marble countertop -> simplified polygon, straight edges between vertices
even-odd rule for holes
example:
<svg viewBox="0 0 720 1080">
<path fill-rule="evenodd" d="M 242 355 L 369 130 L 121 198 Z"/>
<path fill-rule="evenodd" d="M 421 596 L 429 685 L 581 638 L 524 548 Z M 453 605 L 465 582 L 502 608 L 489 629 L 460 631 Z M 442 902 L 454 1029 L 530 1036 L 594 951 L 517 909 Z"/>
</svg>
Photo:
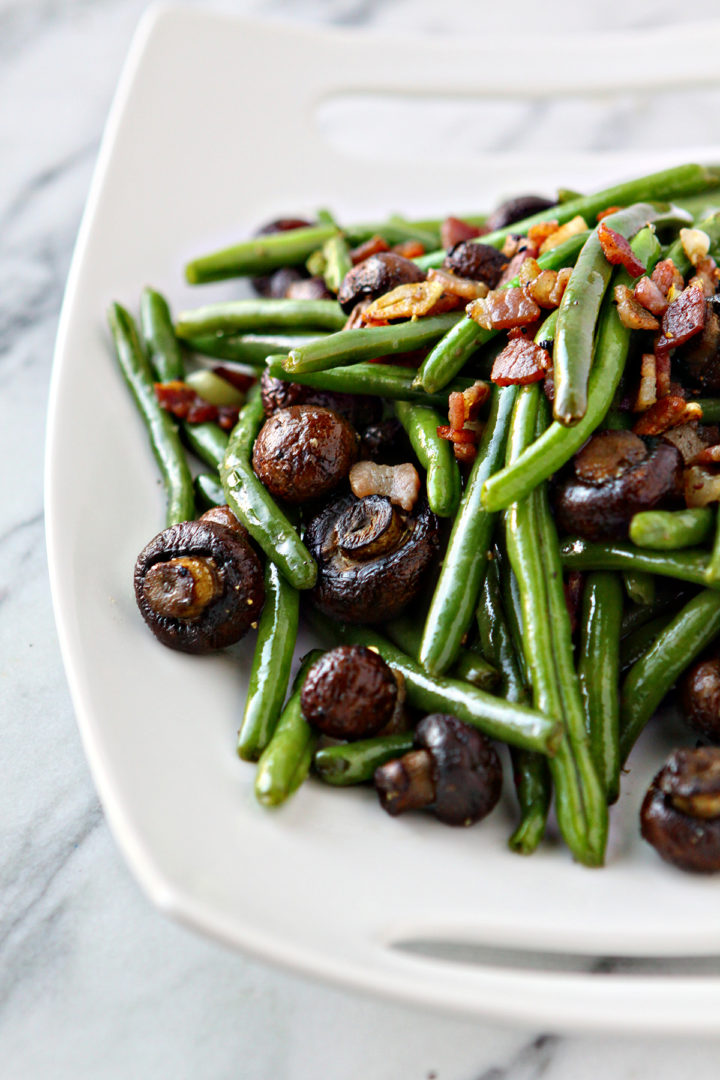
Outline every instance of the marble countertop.
<svg viewBox="0 0 720 1080">
<path fill-rule="evenodd" d="M 4 466 L 0 515 L 0 692 L 4 732 L 0 771 L 0 1074 L 4 1080 L 118 1080 L 171 1077 L 175 1080 L 359 1080 L 551 1080 L 716 1077 L 718 1042 L 600 1036 L 584 1037 L 522 1030 L 436 1014 L 339 991 L 263 965 L 182 930 L 155 911 L 131 878 L 108 831 L 81 749 L 56 640 L 48 586 L 43 534 L 42 477 L 44 422 L 54 337 L 71 252 L 111 95 L 144 0 L 0 0 L 0 289 L 0 436 Z M 456 0 L 449 11 L 428 0 L 229 0 L 211 7 L 282 20 L 434 33 L 501 31 L 507 26 L 507 8 Z M 670 0 L 609 1 L 585 6 L 564 1 L 548 5 L 517 4 L 512 26 L 541 30 L 549 12 L 570 30 L 644 26 L 650 21 L 679 22 L 684 16 Z M 716 15 L 715 0 L 696 0 L 688 17 L 699 19 Z M 708 117 L 710 140 L 720 144 L 720 119 Z"/>
</svg>

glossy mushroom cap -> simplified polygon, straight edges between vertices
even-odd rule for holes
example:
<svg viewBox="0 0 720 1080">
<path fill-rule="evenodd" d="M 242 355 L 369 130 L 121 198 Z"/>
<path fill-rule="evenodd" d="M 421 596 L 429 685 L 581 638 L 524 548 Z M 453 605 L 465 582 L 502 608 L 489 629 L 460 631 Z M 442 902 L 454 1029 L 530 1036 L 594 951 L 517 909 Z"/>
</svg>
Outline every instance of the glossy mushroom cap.
<svg viewBox="0 0 720 1080">
<path fill-rule="evenodd" d="M 353 267 L 345 276 L 340 286 L 337 299 L 344 312 L 350 314 L 357 303 L 364 300 L 374 300 L 400 285 L 424 281 L 425 273 L 411 260 L 392 252 L 382 252 L 371 256 Z"/>
<path fill-rule="evenodd" d="M 458 276 L 485 283 L 491 290 L 496 287 L 510 260 L 499 250 L 489 245 L 466 239 L 456 244 L 446 255 L 443 266 Z"/>
<path fill-rule="evenodd" d="M 713 743 L 720 743 L 720 657 L 712 657 L 700 661 L 692 666 L 684 675 L 680 684 L 680 696 L 684 718 L 691 728 Z"/>
<path fill-rule="evenodd" d="M 678 749 L 673 752 L 650 786 L 643 802 L 640 816 L 642 837 L 654 847 L 663 859 L 684 870 L 701 873 L 720 872 L 720 747 L 701 747 L 696 749 Z"/>
<path fill-rule="evenodd" d="M 274 413 L 264 424 L 255 441 L 252 458 L 253 469 L 266 488 L 277 498 L 294 505 L 323 497 L 332 491 L 347 475 L 358 454 L 358 437 L 353 427 L 345 419 L 329 409 L 318 406 L 298 405 Z"/>
<path fill-rule="evenodd" d="M 212 520 L 178 523 L 157 535 L 143 550 L 136 561 L 134 583 L 137 604 L 148 626 L 162 643 L 177 650 L 199 654 L 221 649 L 237 642 L 259 618 L 264 600 L 264 584 L 261 564 L 241 527 L 232 528 Z"/>
<path fill-rule="evenodd" d="M 301 709 L 306 720 L 324 734 L 337 739 L 355 740 L 373 737 L 388 724 L 393 715 L 398 695 L 398 685 L 391 668 L 377 653 L 365 647 L 356 645 L 342 645 L 326 653 L 310 668 L 301 693 Z"/>
</svg>

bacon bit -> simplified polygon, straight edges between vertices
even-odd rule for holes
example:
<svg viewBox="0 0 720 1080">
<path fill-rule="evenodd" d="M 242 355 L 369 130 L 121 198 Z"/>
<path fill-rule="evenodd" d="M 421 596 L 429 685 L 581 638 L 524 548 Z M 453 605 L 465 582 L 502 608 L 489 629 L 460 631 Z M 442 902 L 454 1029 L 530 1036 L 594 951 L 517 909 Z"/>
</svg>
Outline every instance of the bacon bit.
<svg viewBox="0 0 720 1080">
<path fill-rule="evenodd" d="M 534 243 L 527 237 L 521 234 L 511 234 L 506 237 L 501 250 L 503 255 L 511 259 L 518 254 L 522 254 L 526 257 L 536 257 L 538 253 L 538 245 Z"/>
<path fill-rule="evenodd" d="M 529 240 L 533 243 L 538 245 L 541 251 L 543 243 L 550 237 L 560 229 L 558 220 L 548 220 L 529 227 L 527 235 Z"/>
<path fill-rule="evenodd" d="M 475 444 L 478 440 L 478 431 L 464 427 L 459 429 L 453 427 L 449 425 L 439 425 L 436 429 L 438 437 L 445 440 L 460 444 Z"/>
<path fill-rule="evenodd" d="M 178 419 L 186 420 L 190 423 L 216 422 L 225 430 L 231 430 L 237 421 L 240 408 L 229 406 L 216 406 L 206 401 L 189 386 L 181 380 L 173 380 L 168 383 L 154 383 L 156 396 L 162 408 Z"/>
<path fill-rule="evenodd" d="M 389 497 L 391 502 L 400 506 L 408 512 L 412 509 L 419 496 L 421 484 L 416 468 L 411 462 L 393 466 L 382 465 L 366 460 L 353 465 L 348 476 L 353 494 L 359 498 L 374 494 Z"/>
<path fill-rule="evenodd" d="M 698 429 L 697 423 L 693 422 L 678 426 L 663 434 L 663 440 L 675 446 L 680 453 L 686 465 L 691 463 L 695 457 L 713 441 L 706 428 Z"/>
<path fill-rule="evenodd" d="M 701 507 L 720 500 L 720 475 L 698 465 L 693 465 L 684 470 L 684 494 L 686 503 L 689 508 Z"/>
<path fill-rule="evenodd" d="M 453 449 L 456 460 L 460 463 L 471 464 L 474 462 L 477 455 L 477 446 L 473 444 L 464 444 L 454 443 Z"/>
<path fill-rule="evenodd" d="M 515 385 L 524 385 L 541 380 L 552 365 L 551 357 L 545 349 L 531 341 L 519 337 L 512 340 L 496 357 L 492 367 L 491 380 L 498 386 Z"/>
<path fill-rule="evenodd" d="M 552 309 L 560 305 L 558 300 L 557 304 L 553 299 L 557 291 L 557 286 L 558 272 L 550 269 L 546 269 L 540 272 L 538 277 L 527 286 L 526 290 L 531 299 L 543 309 Z"/>
<path fill-rule="evenodd" d="M 645 273 L 646 267 L 635 255 L 627 239 L 619 233 L 608 226 L 605 222 L 601 222 L 597 231 L 598 238 L 605 257 L 611 265 L 622 265 L 634 279 Z"/>
<path fill-rule="evenodd" d="M 616 285 L 614 292 L 614 296 L 617 306 L 618 315 L 623 325 L 628 329 L 658 330 L 660 325 L 657 319 L 652 315 L 635 299 L 632 291 L 626 285 Z"/>
<path fill-rule="evenodd" d="M 634 287 L 633 294 L 636 300 L 647 310 L 656 316 L 661 316 L 667 310 L 668 302 L 664 294 L 656 282 L 646 276 L 642 276 L 636 283 Z"/>
<path fill-rule="evenodd" d="M 632 409 L 633 412 L 644 412 L 657 402 L 657 387 L 656 356 L 652 354 L 642 354 L 639 390 Z"/>
<path fill-rule="evenodd" d="M 503 272 L 498 282 L 497 288 L 502 288 L 515 280 L 518 276 L 525 263 L 530 256 L 524 250 L 514 255 Z"/>
<path fill-rule="evenodd" d="M 353 265 L 357 265 L 373 255 L 389 251 L 390 246 L 381 235 L 376 234 L 365 242 L 350 250 L 349 255 Z"/>
<path fill-rule="evenodd" d="M 692 463 L 698 465 L 716 465 L 720 464 L 720 445 L 713 445 L 702 450 L 696 455 Z"/>
<path fill-rule="evenodd" d="M 443 290 L 446 294 L 456 296 L 467 301 L 487 296 L 489 289 L 485 283 L 468 278 L 458 276 L 444 268 L 430 268 L 427 274 L 427 281 L 436 281 L 441 284 Z"/>
<path fill-rule="evenodd" d="M 578 234 L 587 230 L 588 226 L 585 220 L 582 216 L 578 215 L 563 225 L 543 242 L 540 248 L 540 254 L 544 254 L 549 251 L 559 246 L 573 236 Z"/>
<path fill-rule="evenodd" d="M 688 286 L 670 304 L 662 319 L 662 327 L 663 335 L 656 344 L 656 352 L 672 349 L 683 344 L 695 335 L 703 330 L 706 318 L 706 303 L 703 289 L 697 286 Z"/>
<path fill-rule="evenodd" d="M 484 329 L 509 329 L 530 324 L 540 317 L 540 308 L 525 293 L 521 287 L 511 287 L 490 292 L 486 298 L 472 301 L 466 309 L 467 314 Z"/>
<path fill-rule="evenodd" d="M 450 427 L 454 430 L 462 429 L 467 421 L 474 421 L 477 417 L 480 409 L 489 396 L 490 388 L 486 382 L 478 381 L 462 392 L 451 392 L 448 399 Z"/>
<path fill-rule="evenodd" d="M 662 352 L 655 356 L 657 396 L 660 399 L 670 394 L 672 389 L 671 378 L 671 366 L 669 354 Z"/>
<path fill-rule="evenodd" d="M 375 324 L 395 319 L 409 319 L 426 315 L 434 309 L 443 294 L 443 286 L 437 282 L 421 281 L 398 286 L 372 302 L 362 315 L 365 324 Z"/>
<path fill-rule="evenodd" d="M 393 246 L 391 250 L 397 254 L 408 259 L 413 259 L 421 256 L 425 254 L 425 247 L 419 240 L 407 240 Z"/>
<path fill-rule="evenodd" d="M 681 292 L 684 286 L 684 280 L 673 260 L 668 258 L 657 263 L 652 272 L 651 279 L 659 288 L 662 293 L 667 297 L 672 287 Z"/>
<path fill-rule="evenodd" d="M 698 286 L 702 288 L 705 296 L 709 298 L 715 295 L 720 279 L 720 272 L 715 261 L 711 256 L 700 259 L 696 266 L 696 274 L 692 277 L 688 283 L 689 286 Z"/>
<path fill-rule="evenodd" d="M 689 403 L 679 396 L 669 394 L 656 403 L 637 421 L 632 430 L 635 434 L 643 436 L 653 436 L 661 434 L 669 429 L 688 422 L 701 419 L 702 415 L 701 407 L 696 403 Z"/>
<path fill-rule="evenodd" d="M 485 230 L 479 228 L 461 219 L 449 215 L 441 225 L 440 236 L 441 234 L 441 247 L 447 251 L 463 240 L 473 239 L 482 235 Z"/>
<path fill-rule="evenodd" d="M 451 430 L 461 430 L 464 426 L 466 417 L 465 412 L 465 404 L 464 397 L 462 392 L 451 392 L 448 399 L 448 419 Z"/>
<path fill-rule="evenodd" d="M 245 393 L 257 380 L 256 376 L 240 372 L 223 365 L 218 365 L 211 369 L 213 373 L 226 381 L 242 393 Z"/>
<path fill-rule="evenodd" d="M 611 206 L 599 212 L 596 216 L 596 221 L 599 222 L 603 220 L 606 217 L 619 211 L 624 208 L 620 206 Z"/>
<path fill-rule="evenodd" d="M 558 307 L 562 300 L 566 288 L 572 274 L 572 268 L 563 268 L 557 272 L 557 277 L 555 287 L 550 295 L 550 299 L 553 307 Z"/>
<path fill-rule="evenodd" d="M 526 257 L 517 274 L 518 280 L 520 286 L 525 286 L 539 277 L 541 273 L 541 269 L 535 258 L 530 257 Z"/>
<path fill-rule="evenodd" d="M 693 267 L 697 267 L 699 262 L 708 255 L 710 247 L 710 239 L 707 233 L 698 228 L 680 228 L 679 235 L 682 247 L 688 259 Z"/>
</svg>

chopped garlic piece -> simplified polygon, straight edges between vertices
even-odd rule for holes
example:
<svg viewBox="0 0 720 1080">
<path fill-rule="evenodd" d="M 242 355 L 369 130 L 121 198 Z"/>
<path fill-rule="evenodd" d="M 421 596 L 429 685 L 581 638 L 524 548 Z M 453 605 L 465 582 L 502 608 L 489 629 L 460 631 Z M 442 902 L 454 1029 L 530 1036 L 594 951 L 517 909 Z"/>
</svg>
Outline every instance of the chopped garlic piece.
<svg viewBox="0 0 720 1080">
<path fill-rule="evenodd" d="M 710 239 L 707 233 L 698 228 L 681 228 L 679 235 L 684 252 L 693 266 L 696 268 L 701 259 L 705 258 L 708 254 L 710 246 Z"/>
</svg>

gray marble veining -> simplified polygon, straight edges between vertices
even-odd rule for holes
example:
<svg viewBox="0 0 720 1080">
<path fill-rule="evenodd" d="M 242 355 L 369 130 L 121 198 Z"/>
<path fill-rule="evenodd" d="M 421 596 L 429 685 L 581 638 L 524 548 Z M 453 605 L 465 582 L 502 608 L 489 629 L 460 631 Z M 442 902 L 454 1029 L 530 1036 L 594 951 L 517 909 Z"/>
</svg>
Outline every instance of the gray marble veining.
<svg viewBox="0 0 720 1080">
<path fill-rule="evenodd" d="M 55 639 L 44 556 L 42 508 L 43 429 L 54 335 L 67 269 L 103 123 L 125 52 L 144 5 L 142 0 L 0 0 L 0 434 L 3 464 L 0 509 L 0 695 L 3 735 L 0 774 L 0 1076 L 5 1080 L 115 1080 L 171 1077 L 175 1080 L 432 1080 L 551 1080 L 716 1077 L 717 1044 L 705 1039 L 686 1043 L 644 1038 L 571 1037 L 540 1034 L 429 1013 L 340 991 L 265 966 L 191 935 L 156 913 L 131 880 L 110 837 L 82 754 Z M 438 33 L 495 32 L 508 28 L 507 6 L 457 1 L 449 10 L 427 0 L 256 0 L 212 6 L 270 18 L 386 30 Z M 569 30 L 631 27 L 683 18 L 676 4 L 640 0 L 632 5 L 613 0 L 587 7 L 564 0 L 554 5 L 555 19 Z M 549 7 L 519 3 L 511 26 L 538 32 L 547 21 Z M 695 0 L 693 18 L 714 16 L 715 2 Z M 528 115 L 518 115 L 518 133 L 528 132 Z M 601 122 L 590 139 L 602 146 Z"/>
</svg>

